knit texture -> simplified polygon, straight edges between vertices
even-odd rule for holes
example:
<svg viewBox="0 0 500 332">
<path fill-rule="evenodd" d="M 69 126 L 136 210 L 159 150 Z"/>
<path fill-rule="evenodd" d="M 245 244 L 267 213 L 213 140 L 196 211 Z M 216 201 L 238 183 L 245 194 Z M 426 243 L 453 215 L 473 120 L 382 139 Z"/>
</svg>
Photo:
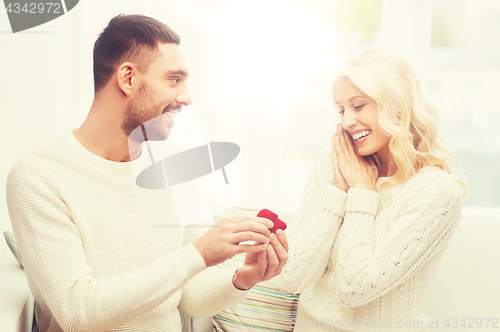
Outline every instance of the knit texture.
<svg viewBox="0 0 500 332">
<path fill-rule="evenodd" d="M 426 293 L 437 271 L 439 263 L 460 218 L 462 203 L 462 187 L 449 173 L 427 165 L 406 182 L 390 187 L 387 195 L 380 191 L 380 184 L 388 178 L 379 178 L 376 183 L 376 192 L 363 189 L 350 188 L 347 194 L 334 186 L 334 175 L 331 163 L 331 147 L 320 151 L 314 162 L 313 168 L 306 185 L 306 191 L 288 233 L 290 247 L 289 258 L 281 276 L 286 289 L 294 293 L 300 293 L 298 318 L 329 322 L 320 326 L 297 324 L 295 331 L 325 331 L 325 326 L 353 331 L 420 331 L 428 327 L 428 318 L 420 313 Z M 381 326 L 382 319 L 386 325 Z"/>
<path fill-rule="evenodd" d="M 112 162 L 96 156 L 81 146 L 71 132 L 40 146 L 20 160 L 10 172 L 7 183 L 7 201 L 12 224 L 21 252 L 28 282 L 36 303 L 36 315 L 41 331 L 181 331 L 178 305 L 192 317 L 207 317 L 242 301 L 247 293 L 235 288 L 232 283 L 233 270 L 206 268 L 203 259 L 191 242 L 200 236 L 207 227 L 180 227 L 169 190 L 148 190 L 136 186 L 131 162 Z M 150 159 L 144 152 L 142 158 Z"/>
</svg>

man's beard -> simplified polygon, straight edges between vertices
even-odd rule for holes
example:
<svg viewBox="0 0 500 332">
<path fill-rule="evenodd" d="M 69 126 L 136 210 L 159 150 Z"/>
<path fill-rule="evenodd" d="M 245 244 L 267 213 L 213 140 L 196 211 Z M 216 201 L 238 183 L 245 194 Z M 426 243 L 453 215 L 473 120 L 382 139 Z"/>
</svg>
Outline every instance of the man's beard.
<svg viewBox="0 0 500 332">
<path fill-rule="evenodd" d="M 133 141 L 137 143 L 141 143 L 145 141 L 155 141 L 166 140 L 170 133 L 170 129 L 166 119 L 163 117 L 166 117 L 165 113 L 167 110 L 179 108 L 181 106 L 174 102 L 165 108 L 160 116 L 158 114 L 159 105 L 155 105 L 148 96 L 146 87 L 143 84 L 139 89 L 137 96 L 129 102 L 125 111 L 125 118 L 121 127 L 125 134 L 129 137 L 129 141 Z"/>
</svg>

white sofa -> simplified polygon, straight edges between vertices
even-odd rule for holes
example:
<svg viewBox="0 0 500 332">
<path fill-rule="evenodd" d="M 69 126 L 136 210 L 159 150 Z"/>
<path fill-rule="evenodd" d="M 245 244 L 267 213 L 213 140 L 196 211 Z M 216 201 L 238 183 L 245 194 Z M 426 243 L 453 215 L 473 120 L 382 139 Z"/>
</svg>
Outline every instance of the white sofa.
<svg viewBox="0 0 500 332">
<path fill-rule="evenodd" d="M 446 319 L 449 319 L 450 328 L 454 331 L 470 331 L 462 326 L 451 328 L 455 317 L 459 325 L 464 318 L 467 325 L 473 319 L 475 324 L 480 317 L 485 324 L 485 318 L 495 318 L 500 320 L 500 240 L 500 208 L 488 208 L 464 207 L 461 229 L 457 231 L 444 257 L 439 271 L 422 310 L 438 328 L 431 328 L 433 332 L 450 330 L 445 327 Z M 33 303 L 23 271 L 8 248 L 4 241 L 0 241 L 0 299 L 0 324 L 2 332 L 30 331 Z M 197 331 L 201 331 L 205 325 L 206 320 L 200 320 Z M 500 328 L 500 322 L 496 325 Z"/>
<path fill-rule="evenodd" d="M 31 327 L 33 311 L 33 298 L 29 290 L 28 284 L 23 270 L 15 258 L 10 251 L 5 241 L 0 240 L 0 330 L 3 332 L 26 332 L 31 331 Z"/>
<path fill-rule="evenodd" d="M 469 326 L 471 319 L 476 320 L 480 318 L 485 322 L 484 318 L 495 318 L 499 321 L 496 328 L 500 329 L 500 208 L 464 207 L 461 229 L 457 231 L 444 256 L 441 265 L 423 308 L 422 312 L 434 320 L 438 319 L 439 329 L 431 329 L 434 331 L 447 330 L 444 326 L 446 319 L 450 318 L 450 326 L 452 318 L 457 318 L 459 325 L 465 318 L 467 327 L 459 326 L 449 330 L 458 331 L 469 331 L 473 327 L 477 330 L 475 323 Z"/>
</svg>

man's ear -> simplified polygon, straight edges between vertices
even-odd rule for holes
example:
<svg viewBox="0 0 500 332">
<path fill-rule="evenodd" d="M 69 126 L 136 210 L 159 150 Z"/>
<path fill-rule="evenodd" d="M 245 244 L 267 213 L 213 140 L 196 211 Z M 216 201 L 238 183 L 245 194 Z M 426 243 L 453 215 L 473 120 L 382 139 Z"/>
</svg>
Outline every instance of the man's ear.
<svg viewBox="0 0 500 332">
<path fill-rule="evenodd" d="M 132 95 L 133 90 L 137 87 L 138 81 L 138 70 L 136 66 L 129 62 L 127 62 L 122 64 L 117 68 L 116 75 L 117 84 L 120 90 L 128 97 Z"/>
</svg>

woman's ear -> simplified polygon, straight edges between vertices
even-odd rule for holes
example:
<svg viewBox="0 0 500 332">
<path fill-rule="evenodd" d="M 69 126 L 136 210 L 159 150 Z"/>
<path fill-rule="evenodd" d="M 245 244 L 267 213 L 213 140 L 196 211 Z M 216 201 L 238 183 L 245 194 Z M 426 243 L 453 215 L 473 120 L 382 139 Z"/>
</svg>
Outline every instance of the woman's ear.
<svg viewBox="0 0 500 332">
<path fill-rule="evenodd" d="M 138 71 L 134 64 L 130 63 L 131 62 L 127 62 L 120 65 L 115 74 L 118 87 L 127 97 L 131 96 L 134 88 L 136 87 L 138 79 L 137 77 Z"/>
</svg>

